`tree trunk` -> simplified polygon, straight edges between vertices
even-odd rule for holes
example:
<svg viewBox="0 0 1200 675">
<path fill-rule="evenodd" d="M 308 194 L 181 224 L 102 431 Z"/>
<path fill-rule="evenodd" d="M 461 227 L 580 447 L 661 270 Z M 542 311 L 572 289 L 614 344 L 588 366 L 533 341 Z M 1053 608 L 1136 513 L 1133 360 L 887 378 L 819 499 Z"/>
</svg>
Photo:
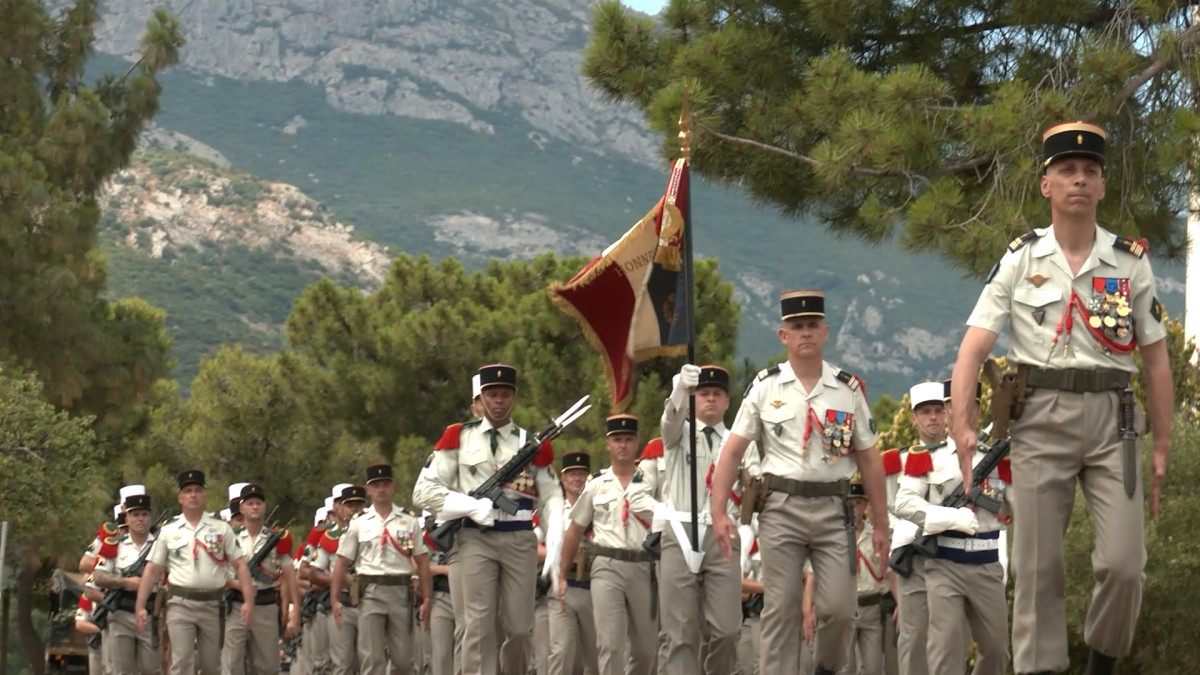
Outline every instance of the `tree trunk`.
<svg viewBox="0 0 1200 675">
<path fill-rule="evenodd" d="M 38 573 L 42 566 L 42 561 L 35 557 L 26 557 L 22 565 L 16 590 L 17 604 L 17 623 L 18 635 L 22 649 L 26 655 L 34 675 L 45 675 L 45 646 L 33 624 L 32 615 L 34 607 L 33 591 Z"/>
</svg>

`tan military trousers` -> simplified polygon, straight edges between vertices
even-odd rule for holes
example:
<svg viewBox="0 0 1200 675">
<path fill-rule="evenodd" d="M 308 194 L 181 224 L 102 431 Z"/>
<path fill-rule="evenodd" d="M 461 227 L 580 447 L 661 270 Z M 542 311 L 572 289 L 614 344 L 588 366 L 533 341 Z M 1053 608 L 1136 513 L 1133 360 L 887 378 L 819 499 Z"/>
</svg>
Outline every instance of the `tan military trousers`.
<svg viewBox="0 0 1200 675">
<path fill-rule="evenodd" d="M 461 624 L 456 623 L 453 608 L 451 593 L 440 591 L 434 591 L 430 613 L 430 628 L 429 633 L 431 646 L 430 669 L 431 675 L 461 675 L 458 652 L 462 641 L 462 633 Z"/>
<path fill-rule="evenodd" d="M 170 636 L 171 656 L 170 675 L 219 675 L 221 666 L 221 614 L 224 610 L 221 601 L 201 601 L 172 597 L 167 601 L 166 622 Z"/>
<path fill-rule="evenodd" d="M 899 675 L 930 675 L 926 649 L 928 637 L 928 627 L 929 615 L 927 601 L 925 573 L 925 557 L 918 555 L 913 557 L 913 573 L 907 578 L 896 575 L 898 597 L 897 601 L 899 613 L 897 646 Z"/>
<path fill-rule="evenodd" d="M 1014 670 L 1019 673 L 1068 669 L 1065 597 L 1065 569 L 1062 552 L 1063 535 L 1067 529 L 1078 481 L 1088 506 L 1095 534 L 1092 565 L 1096 582 L 1084 630 L 1086 644 L 1104 654 L 1117 657 L 1130 649 L 1142 599 L 1145 561 L 1143 498 L 1139 458 L 1136 491 L 1131 500 L 1124 492 L 1119 425 L 1119 396 L 1117 392 L 1073 393 L 1037 388 L 1028 398 L 1024 412 L 1013 428 L 1011 456 L 1013 484 L 1009 492 L 1014 514 L 1012 568 L 1015 585 L 1013 616 Z"/>
<path fill-rule="evenodd" d="M 537 547 L 536 535 L 532 531 L 500 532 L 465 528 L 459 532 L 456 542 L 458 570 L 462 572 L 460 581 L 464 615 L 464 636 L 462 650 L 462 671 L 473 675 L 496 675 L 498 669 L 506 675 L 526 675 L 530 658 L 534 612 Z M 452 566 L 452 598 L 456 593 L 453 580 L 455 571 Z M 500 651 L 501 638 L 505 641 L 505 650 Z"/>
<path fill-rule="evenodd" d="M 883 622 L 880 605 L 859 606 L 855 618 L 853 636 L 847 647 L 846 664 L 838 671 L 838 675 L 884 675 L 884 664 Z"/>
<path fill-rule="evenodd" d="M 357 649 L 361 675 L 387 675 L 394 670 L 401 673 L 410 673 L 413 668 L 413 615 L 411 590 L 407 584 L 397 585 L 386 585 L 372 583 L 366 585 L 359 605 Z"/>
<path fill-rule="evenodd" d="M 651 584 L 651 564 L 647 562 L 627 562 L 605 557 L 597 557 L 592 564 L 590 576 L 593 613 L 596 630 L 598 664 L 601 675 L 650 675 L 655 672 L 657 644 L 657 632 L 652 611 Z"/>
<path fill-rule="evenodd" d="M 556 599 L 550 603 L 549 631 L 550 635 L 549 670 L 550 675 L 596 675 L 599 671 L 594 614 L 590 590 L 569 585 L 564 599 L 565 611 Z"/>
<path fill-rule="evenodd" d="M 103 637 L 103 652 L 108 662 L 108 672 L 114 675 L 156 675 L 161 672 L 161 661 L 158 652 L 155 631 L 148 625 L 145 634 L 138 635 L 134 614 L 124 611 L 110 613 L 107 627 Z"/>
<path fill-rule="evenodd" d="M 358 635 L 359 608 L 343 604 L 340 630 L 332 613 L 318 613 L 312 624 L 324 623 L 329 647 L 328 651 L 332 675 L 354 675 L 359 672 L 358 651 Z"/>
<path fill-rule="evenodd" d="M 744 619 L 739 633 L 738 655 L 739 671 L 740 675 L 757 675 L 759 671 L 758 667 L 761 650 L 760 616 L 752 616 Z"/>
<path fill-rule="evenodd" d="M 673 528 L 668 527 L 662 533 L 662 552 L 659 567 L 659 607 L 660 621 L 667 640 L 666 661 L 658 670 L 665 675 L 724 675 L 735 671 L 738 658 L 738 634 L 741 622 L 740 586 L 741 582 L 740 567 L 724 560 L 710 528 L 705 532 L 702 542 L 704 558 L 699 574 L 693 574 L 687 566 L 682 549 Z M 739 556 L 740 542 L 736 539 L 731 541 L 735 561 Z M 707 647 L 703 667 L 699 662 L 702 640 Z"/>
<path fill-rule="evenodd" d="M 242 675 L 260 673 L 274 673 L 279 671 L 279 610 L 277 604 L 255 606 L 252 616 L 252 625 L 248 627 L 242 622 L 241 611 L 242 603 L 233 603 L 226 617 L 224 644 L 222 650 L 222 675 Z"/>
<path fill-rule="evenodd" d="M 847 645 L 852 637 L 856 604 L 855 576 L 851 572 L 851 552 L 844 523 L 844 501 L 839 497 L 806 498 L 773 491 L 768 497 L 759 518 L 759 537 L 765 593 L 761 627 L 763 644 L 772 646 L 761 653 L 760 675 L 793 675 L 799 670 L 799 649 L 784 647 L 795 644 L 800 631 L 804 563 L 811 558 L 816 579 L 814 604 L 818 619 L 818 636 L 815 654 L 817 665 L 836 672 L 845 662 Z"/>
<path fill-rule="evenodd" d="M 979 650 L 972 675 L 1003 675 L 1008 664 L 1008 642 L 1007 605 L 1002 567 L 999 562 L 979 565 L 966 564 L 938 559 L 928 559 L 925 566 L 929 613 L 928 652 L 930 673 L 961 673 L 967 658 L 967 648 L 972 636 Z"/>
</svg>

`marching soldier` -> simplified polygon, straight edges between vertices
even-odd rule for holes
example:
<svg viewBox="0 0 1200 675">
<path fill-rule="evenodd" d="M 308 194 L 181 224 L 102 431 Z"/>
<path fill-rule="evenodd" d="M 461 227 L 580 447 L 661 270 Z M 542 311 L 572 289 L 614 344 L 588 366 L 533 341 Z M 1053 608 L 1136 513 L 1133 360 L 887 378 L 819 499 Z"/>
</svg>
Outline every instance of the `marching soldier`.
<svg viewBox="0 0 1200 675">
<path fill-rule="evenodd" d="M 103 644 L 110 671 L 113 675 L 150 675 L 160 673 L 161 664 L 157 650 L 157 628 L 152 625 L 151 630 L 139 635 L 134 614 L 138 587 L 141 581 L 141 575 L 133 575 L 131 569 L 153 543 L 154 537 L 151 531 L 151 503 L 148 495 L 130 495 L 123 502 L 129 532 L 116 545 L 113 557 L 98 559 L 93 575 L 96 585 L 103 589 L 120 589 L 116 610 L 108 615 Z M 157 589 L 156 583 L 148 602 L 153 603 Z"/>
<path fill-rule="evenodd" d="M 761 650 L 760 618 L 763 606 L 764 588 L 762 583 L 761 566 L 761 555 L 756 537 L 751 540 L 750 546 L 743 549 L 741 596 L 742 623 L 738 648 L 738 659 L 740 675 L 757 675 L 759 657 Z"/>
<path fill-rule="evenodd" d="M 255 673 L 273 673 L 279 671 L 279 646 L 280 638 L 279 603 L 283 599 L 283 607 L 288 608 L 285 638 L 289 638 L 300 630 L 297 582 L 291 562 L 292 544 L 290 534 L 284 531 L 273 545 L 273 551 L 266 554 L 250 573 L 256 578 L 254 595 L 243 596 L 231 581 L 227 587 L 235 593 L 225 625 L 225 637 L 222 657 L 224 675 L 241 675 L 249 664 Z M 249 482 L 241 489 L 240 508 L 246 525 L 236 533 L 239 546 L 249 561 L 254 561 L 276 532 L 264 522 L 266 507 L 265 492 L 261 485 Z M 254 604 L 254 623 L 244 623 L 239 619 L 242 604 Z"/>
<path fill-rule="evenodd" d="M 572 507 L 571 522 L 564 537 L 557 594 L 565 612 L 568 581 L 584 534 L 590 527 L 593 531 L 592 560 L 590 576 L 600 675 L 650 675 L 655 669 L 657 631 L 654 624 L 651 593 L 651 558 L 642 548 L 653 514 L 654 502 L 636 462 L 638 447 L 638 418 L 630 413 L 608 416 L 606 423 L 606 446 L 612 461 L 610 468 L 594 475 Z"/>
<path fill-rule="evenodd" d="M 191 468 L 178 474 L 178 500 L 183 513 L 162 527 L 153 547 L 138 589 L 135 607 L 139 634 L 147 630 L 148 615 L 146 607 L 151 591 L 163 572 L 169 573 L 170 585 L 166 623 L 171 645 L 171 675 L 219 675 L 224 615 L 223 600 L 227 566 L 233 565 L 243 593 L 247 598 L 254 595 L 254 586 L 242 551 L 230 525 L 205 512 L 206 493 L 204 472 Z M 241 610 L 241 620 L 248 625 L 253 621 L 253 604 L 245 603 Z"/>
<path fill-rule="evenodd" d="M 974 670 L 975 675 L 1001 675 L 1008 664 L 1007 606 L 1003 573 L 999 560 L 1000 533 L 1008 519 L 1005 496 L 1011 480 L 1008 460 L 1004 459 L 980 487 L 984 494 L 1004 505 L 999 516 L 983 509 L 941 507 L 942 499 L 964 481 L 952 440 L 912 450 L 908 455 L 895 506 L 898 514 L 922 527 L 926 535 L 937 535 L 937 556 L 924 562 L 924 577 L 928 607 L 928 663 L 930 673 L 958 672 L 966 661 L 969 628 L 979 651 Z M 981 461 L 983 456 L 976 455 L 974 463 Z"/>
<path fill-rule="evenodd" d="M 479 369 L 483 418 L 449 426 L 435 446 L 434 458 L 413 489 L 416 505 L 435 513 L 439 522 L 464 517 L 464 527 L 457 535 L 453 553 L 451 597 L 459 593 L 453 582 L 456 564 L 461 571 L 464 635 L 462 651 L 463 673 L 494 675 L 499 667 L 504 673 L 525 675 L 530 660 L 535 598 L 537 543 L 532 521 L 534 508 L 546 514 L 561 508 L 561 492 L 552 465 L 554 456 L 552 447 L 547 441 L 519 478 L 505 486 L 505 494 L 520 506 L 516 516 L 495 510 L 490 500 L 474 498 L 468 495 L 522 448 L 528 432 L 512 423 L 511 412 L 516 402 L 517 369 L 509 365 L 494 364 Z M 506 647 L 501 653 L 499 632 Z"/>
<path fill-rule="evenodd" d="M 94 569 L 96 562 L 96 555 L 105 540 L 120 535 L 124 526 L 123 506 L 124 502 L 129 496 L 146 494 L 146 486 L 139 484 L 133 484 L 119 488 L 119 502 L 113 509 L 113 519 L 102 524 L 98 530 L 93 540 L 81 557 L 78 568 L 81 573 L 88 574 Z"/>
<path fill-rule="evenodd" d="M 392 468 L 389 464 L 375 464 L 366 468 L 366 486 L 371 498 L 371 506 L 351 522 L 345 534 L 341 535 L 330 581 L 332 614 L 337 627 L 341 628 L 344 608 L 341 600 L 348 568 L 353 564 L 356 568 L 358 589 L 350 587 L 351 597 L 358 596 L 358 655 L 362 675 L 385 675 L 390 667 L 407 673 L 413 669 L 413 631 L 421 629 L 412 622 L 411 576 L 416 573 L 419 579 L 422 602 L 418 614 L 420 625 L 427 623 L 431 593 L 428 557 L 419 520 L 392 502 L 395 490 Z"/>
<path fill-rule="evenodd" d="M 848 512 L 849 480 L 856 469 L 862 473 L 864 488 L 870 500 L 875 555 L 881 562 L 889 549 L 884 476 L 879 455 L 874 446 L 876 435 L 862 381 L 822 361 L 828 335 L 822 291 L 805 290 L 782 293 L 780 340 L 786 347 L 787 362 L 761 372 L 746 395 L 719 459 L 712 486 L 712 517 L 714 534 L 727 560 L 731 558 L 736 529 L 727 511 L 728 497 L 744 454 L 752 440 L 760 444 L 767 497 L 760 502 L 759 535 L 766 592 L 761 624 L 763 643 L 772 646 L 761 654 L 761 675 L 794 674 L 798 669 L 799 649 L 781 647 L 794 644 L 800 629 L 800 608 L 803 585 L 801 567 L 811 555 L 816 578 L 815 603 L 820 622 L 816 658 L 818 675 L 833 673 L 843 665 L 853 626 L 856 593 L 853 572 L 853 516 Z"/>
<path fill-rule="evenodd" d="M 595 625 L 590 587 L 590 557 L 586 546 L 581 546 L 567 568 L 566 589 L 562 602 L 550 602 L 550 632 L 549 675 L 576 675 L 580 670 L 587 675 L 597 675 L 598 663 Z M 549 521 L 564 528 L 570 525 L 571 510 L 578 501 L 590 474 L 590 455 L 585 452 L 569 452 L 562 455 L 560 476 L 564 497 L 563 518 Z M 558 561 L 562 551 L 548 552 L 553 577 L 557 580 L 559 570 Z M 562 541 L 559 537 L 556 542 L 547 546 L 561 546 Z M 548 536 L 548 542 L 555 539 Z M 584 537 L 590 537 L 586 531 Z"/>
<path fill-rule="evenodd" d="M 873 528 L 866 518 L 868 502 L 860 477 L 856 475 L 851 481 L 850 494 L 853 502 L 857 537 L 856 559 L 857 573 L 856 583 L 857 607 L 853 637 L 848 647 L 847 662 L 840 671 L 840 675 L 884 675 L 884 622 L 890 620 L 890 616 L 883 616 L 881 606 L 882 597 L 891 585 L 886 560 L 872 559 Z"/>
<path fill-rule="evenodd" d="M 447 561 L 448 555 L 430 546 L 430 566 L 433 594 L 430 616 L 429 636 L 431 645 L 430 670 L 432 675 L 461 675 L 461 661 L 460 647 L 462 639 L 462 625 L 456 621 L 451 594 L 450 577 L 451 571 Z M 433 525 L 433 516 L 429 515 L 426 524 L 427 528 Z"/>
<path fill-rule="evenodd" d="M 356 568 L 352 562 L 347 567 L 339 600 L 343 607 L 340 628 L 332 616 L 319 611 L 312 623 L 327 623 L 328 648 L 333 675 L 350 675 L 359 671 L 358 650 L 359 587 Z M 310 581 L 317 588 L 329 589 L 332 585 L 330 577 L 340 544 L 340 539 L 346 533 L 350 522 L 362 512 L 366 505 L 367 491 L 363 486 L 344 484 L 334 507 L 334 526 L 324 530 L 311 558 L 308 571 Z M 314 625 L 314 631 L 321 630 Z"/>
<path fill-rule="evenodd" d="M 665 675 L 691 675 L 701 672 L 713 675 L 732 673 L 737 669 L 738 633 L 742 618 L 739 609 L 741 570 L 724 562 L 709 529 L 711 471 L 719 457 L 721 446 L 728 432 L 723 421 L 730 403 L 728 392 L 729 372 L 721 366 L 684 364 L 675 379 L 673 389 L 665 404 L 661 421 L 664 458 L 666 467 L 660 504 L 653 527 L 662 531 L 662 548 L 658 580 L 660 619 L 667 642 Z M 692 464 L 689 449 L 692 431 L 688 422 L 689 392 L 694 392 L 696 415 L 696 463 Z M 692 480 L 700 487 L 697 493 L 699 546 L 690 541 Z M 752 475 L 761 473 L 756 449 L 744 456 Z M 740 490 L 735 491 L 728 510 L 732 518 L 739 517 Z M 699 657 L 703 637 L 707 655 L 701 668 Z"/>
<path fill-rule="evenodd" d="M 1143 500 L 1130 377 L 1139 370 L 1131 354 L 1140 349 L 1154 446 L 1150 514 L 1156 517 L 1169 454 L 1174 398 L 1162 306 L 1156 297 L 1155 281 L 1145 244 L 1104 230 L 1096 222 L 1097 205 L 1105 197 L 1105 129 L 1085 121 L 1052 125 L 1043 135 L 1041 193 L 1049 201 L 1052 225 L 1016 238 L 991 273 L 971 315 L 952 376 L 954 409 L 952 428 L 963 473 L 969 472 L 977 441 L 974 425 L 976 406 L 970 404 L 970 386 L 1006 324 L 1010 325 L 1010 363 L 1017 363 L 1018 402 L 1012 408 L 1011 451 L 1013 516 L 1022 523 L 1014 532 L 1012 564 L 1015 581 L 1013 620 L 1013 667 L 1018 674 L 1062 671 L 1068 668 L 1062 541 L 1068 526 L 1077 481 L 1081 485 L 1096 529 L 1092 562 L 1096 584 L 1083 633 L 1090 650 L 1088 675 L 1113 673 L 1116 658 L 1130 649 L 1143 591 L 1145 562 Z"/>
<path fill-rule="evenodd" d="M 306 537 L 303 546 L 297 548 L 293 556 L 293 566 L 297 572 L 298 588 L 304 591 L 304 598 L 301 602 L 300 616 L 302 637 L 291 672 L 303 675 L 327 675 L 333 667 L 331 659 L 329 623 L 333 622 L 328 610 L 328 585 L 314 584 L 311 579 L 312 561 L 326 531 L 336 526 L 336 515 L 323 505 L 314 514 L 314 523 Z M 322 595 L 327 601 L 320 602 Z"/>
</svg>

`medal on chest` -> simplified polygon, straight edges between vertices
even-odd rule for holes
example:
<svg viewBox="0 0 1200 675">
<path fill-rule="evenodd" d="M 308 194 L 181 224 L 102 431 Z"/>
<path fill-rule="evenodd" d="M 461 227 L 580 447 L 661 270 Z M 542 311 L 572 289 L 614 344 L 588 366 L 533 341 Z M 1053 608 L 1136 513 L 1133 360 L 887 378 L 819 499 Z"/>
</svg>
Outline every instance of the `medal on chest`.
<svg viewBox="0 0 1200 675">
<path fill-rule="evenodd" d="M 1132 323 L 1129 278 L 1115 278 L 1093 277 L 1093 293 L 1088 303 L 1089 316 L 1088 323 L 1090 328 L 1101 331 L 1110 340 L 1126 340 L 1130 335 Z"/>
<path fill-rule="evenodd" d="M 810 405 L 808 415 L 804 440 L 804 453 L 808 452 L 808 443 L 813 431 L 817 430 L 820 435 L 822 446 L 822 461 L 827 464 L 835 464 L 841 456 L 849 454 L 853 430 L 853 413 L 830 409 L 826 410 L 825 419 L 821 420 Z"/>
</svg>

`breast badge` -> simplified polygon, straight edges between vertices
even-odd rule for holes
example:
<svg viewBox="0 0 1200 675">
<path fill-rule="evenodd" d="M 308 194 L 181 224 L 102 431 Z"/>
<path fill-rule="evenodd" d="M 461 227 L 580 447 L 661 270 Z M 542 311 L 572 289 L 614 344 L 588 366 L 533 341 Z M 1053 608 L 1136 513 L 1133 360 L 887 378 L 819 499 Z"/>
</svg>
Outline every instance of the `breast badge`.
<svg viewBox="0 0 1200 675">
<path fill-rule="evenodd" d="M 1129 278 L 1115 278 L 1093 277 L 1093 294 L 1088 303 L 1088 323 L 1091 328 L 1102 333 L 1110 340 L 1125 340 L 1130 337 L 1132 328 L 1132 312 Z"/>
<path fill-rule="evenodd" d="M 824 463 L 835 463 L 840 456 L 849 453 L 853 429 L 852 428 L 853 413 L 828 409 L 822 427 L 823 459 Z"/>
</svg>

